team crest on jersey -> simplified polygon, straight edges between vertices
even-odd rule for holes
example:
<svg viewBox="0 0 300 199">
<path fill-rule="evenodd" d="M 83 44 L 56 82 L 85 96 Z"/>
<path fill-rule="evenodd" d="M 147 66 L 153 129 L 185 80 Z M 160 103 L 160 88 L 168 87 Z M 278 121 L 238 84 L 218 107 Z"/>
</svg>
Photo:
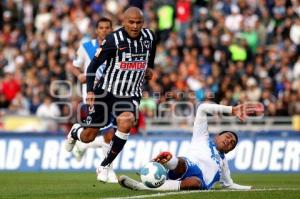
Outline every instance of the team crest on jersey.
<svg viewBox="0 0 300 199">
<path fill-rule="evenodd" d="M 86 119 L 86 123 L 89 125 L 90 125 L 92 121 L 92 117 L 90 116 L 89 115 Z"/>
<path fill-rule="evenodd" d="M 150 45 L 150 41 L 148 40 L 144 40 L 144 42 L 143 43 L 146 48 L 149 49 Z"/>
</svg>

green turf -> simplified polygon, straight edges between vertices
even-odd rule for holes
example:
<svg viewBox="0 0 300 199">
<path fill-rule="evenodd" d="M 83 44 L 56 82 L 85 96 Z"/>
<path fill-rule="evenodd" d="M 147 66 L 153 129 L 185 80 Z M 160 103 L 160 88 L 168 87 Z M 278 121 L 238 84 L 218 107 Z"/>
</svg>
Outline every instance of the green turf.
<svg viewBox="0 0 300 199">
<path fill-rule="evenodd" d="M 122 188 L 118 185 L 105 184 L 96 182 L 94 173 L 0 173 L 0 198 L 10 198 L 14 199 L 25 198 L 44 199 L 42 198 L 65 199 L 95 199 L 109 197 L 120 197 L 154 194 L 158 192 L 133 191 Z M 252 185 L 256 188 L 297 188 L 298 190 L 291 191 L 291 190 L 251 192 L 217 192 L 195 193 L 191 193 L 180 195 L 163 196 L 158 198 L 182 198 L 186 199 L 191 198 L 220 198 L 224 199 L 235 198 L 249 199 L 262 198 L 282 198 L 286 199 L 291 198 L 300 199 L 300 174 L 240 174 L 232 176 L 237 183 L 248 185 Z M 135 176 L 135 174 L 128 174 L 131 176 Z"/>
</svg>

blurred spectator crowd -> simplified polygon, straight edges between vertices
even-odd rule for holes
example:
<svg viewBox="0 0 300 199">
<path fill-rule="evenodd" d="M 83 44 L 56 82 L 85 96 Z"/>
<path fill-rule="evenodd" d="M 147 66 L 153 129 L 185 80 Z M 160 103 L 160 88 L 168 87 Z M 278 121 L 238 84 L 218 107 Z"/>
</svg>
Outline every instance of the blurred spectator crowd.
<svg viewBox="0 0 300 199">
<path fill-rule="evenodd" d="M 80 97 L 76 77 L 70 74 L 70 69 L 76 50 L 81 42 L 94 37 L 94 29 L 96 21 L 102 16 L 112 19 L 115 30 L 121 25 L 122 13 L 130 3 L 137 3 L 144 8 L 145 26 L 150 28 L 156 32 L 159 41 L 155 62 L 156 66 L 153 79 L 147 83 L 141 105 L 141 111 L 145 117 L 154 117 L 159 108 L 172 108 L 172 104 L 179 102 L 175 110 L 184 115 L 190 114 L 187 103 L 195 103 L 207 100 L 227 105 L 233 105 L 246 101 L 261 101 L 264 105 L 268 116 L 288 116 L 300 114 L 300 1 L 296 0 L 179 0 L 149 0 L 145 1 L 115 0 L 40 0 L 3 0 L 0 7 L 0 117 L 5 114 L 36 115 L 43 117 L 58 117 L 67 124 L 75 121 Z"/>
</svg>

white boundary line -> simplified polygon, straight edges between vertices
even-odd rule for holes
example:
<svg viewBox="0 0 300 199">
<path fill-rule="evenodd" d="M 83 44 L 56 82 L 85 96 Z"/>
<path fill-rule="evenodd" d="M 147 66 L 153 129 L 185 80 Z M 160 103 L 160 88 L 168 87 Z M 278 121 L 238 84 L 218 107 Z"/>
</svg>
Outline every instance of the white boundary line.
<svg viewBox="0 0 300 199">
<path fill-rule="evenodd" d="M 199 193 L 218 192 L 254 192 L 273 191 L 300 191 L 300 188 L 267 188 L 265 189 L 261 189 L 243 190 L 232 190 L 228 189 L 218 190 L 205 190 L 187 191 L 181 191 L 175 192 L 177 191 L 171 192 L 165 192 L 153 194 L 146 195 L 142 195 L 123 197 L 115 197 L 103 198 L 106 199 L 133 199 L 146 198 L 150 198 L 161 197 L 171 195 L 181 195 L 193 193 Z"/>
</svg>

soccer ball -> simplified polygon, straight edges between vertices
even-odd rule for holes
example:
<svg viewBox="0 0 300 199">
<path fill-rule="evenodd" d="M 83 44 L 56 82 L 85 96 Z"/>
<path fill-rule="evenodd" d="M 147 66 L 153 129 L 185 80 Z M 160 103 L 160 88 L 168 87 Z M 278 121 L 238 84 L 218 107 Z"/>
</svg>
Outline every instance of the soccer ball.
<svg viewBox="0 0 300 199">
<path fill-rule="evenodd" d="M 167 174 L 167 172 L 164 166 L 163 167 L 160 163 L 154 162 L 149 162 L 141 168 L 140 173 L 141 180 L 143 183 L 145 185 L 150 188 L 156 188 L 161 186 L 165 182 Z"/>
</svg>

